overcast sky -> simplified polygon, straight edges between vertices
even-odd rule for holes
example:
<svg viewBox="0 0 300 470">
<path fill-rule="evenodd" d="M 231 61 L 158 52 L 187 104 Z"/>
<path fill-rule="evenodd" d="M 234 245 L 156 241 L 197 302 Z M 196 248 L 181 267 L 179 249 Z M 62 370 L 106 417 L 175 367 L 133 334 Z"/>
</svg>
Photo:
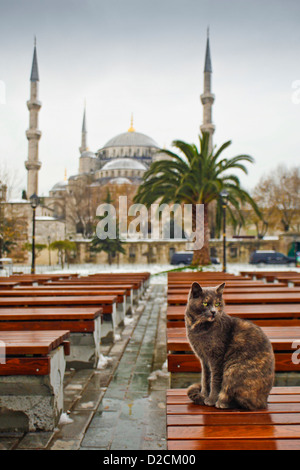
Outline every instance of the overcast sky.
<svg viewBox="0 0 300 470">
<path fill-rule="evenodd" d="M 39 155 L 42 165 L 39 175 L 39 192 L 45 195 L 57 181 L 63 180 L 65 167 L 69 176 L 78 172 L 83 106 L 86 98 L 87 112 L 88 146 L 95 152 L 112 137 L 127 130 L 133 112 L 135 129 L 150 136 L 161 146 L 169 147 L 175 138 L 197 143 L 202 117 L 202 106 L 199 98 L 203 88 L 203 72 L 207 25 L 209 25 L 213 72 L 212 87 L 216 98 L 213 110 L 213 120 L 216 127 L 213 143 L 219 146 L 226 140 L 233 140 L 227 156 L 245 153 L 252 155 L 257 162 L 249 167 L 249 174 L 241 180 L 247 189 L 253 188 L 261 176 L 283 163 L 289 166 L 299 164 L 300 148 L 300 94 L 294 86 L 300 88 L 300 0 L 58 0 L 0 0 L 0 81 L 4 82 L 6 90 L 5 97 L 0 96 L 0 160 L 18 171 L 21 187 L 26 188 L 27 177 L 24 162 L 27 158 L 28 144 L 25 133 L 28 127 L 29 115 L 26 105 L 29 96 L 34 34 L 36 35 L 40 82 L 40 99 L 42 103 L 39 127 L 42 132 Z"/>
</svg>

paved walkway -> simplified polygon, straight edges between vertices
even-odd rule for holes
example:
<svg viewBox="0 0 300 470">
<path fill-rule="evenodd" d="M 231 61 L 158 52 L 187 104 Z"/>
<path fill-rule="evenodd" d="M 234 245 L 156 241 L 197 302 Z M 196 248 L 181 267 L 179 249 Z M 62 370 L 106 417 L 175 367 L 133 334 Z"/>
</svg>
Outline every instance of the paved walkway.
<svg viewBox="0 0 300 470">
<path fill-rule="evenodd" d="M 169 385 L 169 375 L 161 370 L 166 358 L 166 321 L 165 317 L 166 303 L 165 286 L 152 284 L 139 304 L 130 323 L 125 326 L 121 333 L 121 339 L 113 344 L 102 346 L 102 354 L 112 360 L 104 370 L 92 370 L 66 371 L 64 392 L 65 400 L 65 410 L 69 411 L 65 418 L 65 424 L 61 423 L 54 432 L 39 432 L 23 434 L 0 435 L 0 449 L 89 450 L 93 449 L 106 450 L 162 450 L 166 449 L 166 425 L 165 392 Z"/>
</svg>

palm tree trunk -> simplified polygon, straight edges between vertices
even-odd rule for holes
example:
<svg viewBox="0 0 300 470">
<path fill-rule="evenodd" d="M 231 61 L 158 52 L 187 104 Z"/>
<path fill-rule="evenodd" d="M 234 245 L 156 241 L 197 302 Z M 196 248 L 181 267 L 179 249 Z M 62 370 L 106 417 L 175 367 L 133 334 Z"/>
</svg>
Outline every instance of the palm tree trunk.
<svg viewBox="0 0 300 470">
<path fill-rule="evenodd" d="M 207 265 L 211 263 L 210 258 L 209 242 L 210 238 L 210 234 L 208 214 L 208 204 L 204 204 L 204 243 L 203 247 L 199 250 L 195 250 L 193 256 L 192 265 L 194 266 L 203 265 Z M 192 219 L 193 229 L 194 233 L 196 229 L 196 206 L 193 206 Z"/>
</svg>

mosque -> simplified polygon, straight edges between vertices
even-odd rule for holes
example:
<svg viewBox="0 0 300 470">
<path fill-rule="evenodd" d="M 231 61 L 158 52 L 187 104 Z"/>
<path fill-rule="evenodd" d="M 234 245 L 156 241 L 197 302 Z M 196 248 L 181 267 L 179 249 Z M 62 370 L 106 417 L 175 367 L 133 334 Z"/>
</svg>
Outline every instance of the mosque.
<svg viewBox="0 0 300 470">
<path fill-rule="evenodd" d="M 130 205 L 146 171 L 155 160 L 168 158 L 162 152 L 158 143 L 151 136 L 135 131 L 132 116 L 130 126 L 127 131 L 112 138 L 99 148 L 92 151 L 88 148 L 86 107 L 84 108 L 79 153 L 78 173 L 67 178 L 66 173 L 64 180 L 55 183 L 47 196 L 42 197 L 36 212 L 36 241 L 48 245 L 54 240 L 70 239 L 82 244 L 90 240 L 94 229 L 96 209 L 109 193 L 113 201 L 120 195 L 126 195 Z M 28 157 L 24 164 L 27 171 L 27 188 L 21 200 L 10 200 L 6 202 L 5 207 L 6 215 L 13 217 L 20 216 L 28 230 L 21 230 L 23 240 L 31 241 L 32 221 L 32 212 L 30 201 L 31 195 L 39 195 L 38 184 L 38 175 L 43 163 L 39 160 L 39 141 L 42 135 L 39 129 L 39 114 L 42 104 L 39 98 L 39 72 L 36 42 L 34 48 L 30 79 L 30 98 L 27 102 L 29 114 L 29 127 L 25 134 L 28 140 Z M 214 100 L 214 96 L 211 92 L 211 82 L 212 70 L 210 53 L 209 34 L 207 36 L 204 71 L 204 91 L 200 98 L 203 106 L 203 122 L 199 129 L 210 133 L 210 144 L 212 148 L 212 138 L 215 128 L 212 122 L 212 107 Z M 135 258 L 142 262 L 149 261 L 149 247 L 142 246 L 140 250 L 141 257 L 136 257 L 131 254 L 136 251 L 136 246 L 132 246 L 128 242 L 128 252 L 127 261 Z M 162 258 L 169 263 L 169 255 L 179 247 L 167 247 L 166 254 Z M 79 249 L 82 254 L 80 261 L 87 260 L 86 250 Z M 185 242 L 181 241 L 182 245 L 181 249 L 185 249 Z M 126 257 L 120 262 L 126 262 Z M 41 257 L 37 262 L 43 262 Z"/>
</svg>

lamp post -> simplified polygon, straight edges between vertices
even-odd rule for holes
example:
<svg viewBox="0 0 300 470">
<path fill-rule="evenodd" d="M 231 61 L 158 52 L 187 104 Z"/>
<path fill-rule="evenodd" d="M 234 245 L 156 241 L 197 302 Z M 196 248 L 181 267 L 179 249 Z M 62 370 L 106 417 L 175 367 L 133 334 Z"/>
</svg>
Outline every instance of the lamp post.
<svg viewBox="0 0 300 470">
<path fill-rule="evenodd" d="M 49 266 L 51 266 L 51 255 L 50 244 L 51 238 L 49 234 L 47 238 L 48 242 L 48 248 L 49 262 Z"/>
<path fill-rule="evenodd" d="M 32 221 L 32 259 L 31 270 L 31 274 L 35 274 L 35 215 L 36 209 L 39 204 L 40 201 L 38 196 L 34 193 L 30 198 L 30 203 L 33 210 Z"/>
<path fill-rule="evenodd" d="M 228 199 L 229 195 L 228 191 L 224 189 L 224 190 L 221 191 L 220 195 L 222 204 L 223 216 L 223 272 L 226 272 L 226 208 L 228 203 Z"/>
<path fill-rule="evenodd" d="M 3 246 L 4 237 L 3 236 L 4 229 L 3 224 L 2 201 L 3 203 L 4 199 L 5 201 L 6 195 L 7 186 L 0 181 L 0 258 L 2 258 Z M 0 267 L 1 269 L 1 264 L 3 263 L 0 263 Z"/>
</svg>

